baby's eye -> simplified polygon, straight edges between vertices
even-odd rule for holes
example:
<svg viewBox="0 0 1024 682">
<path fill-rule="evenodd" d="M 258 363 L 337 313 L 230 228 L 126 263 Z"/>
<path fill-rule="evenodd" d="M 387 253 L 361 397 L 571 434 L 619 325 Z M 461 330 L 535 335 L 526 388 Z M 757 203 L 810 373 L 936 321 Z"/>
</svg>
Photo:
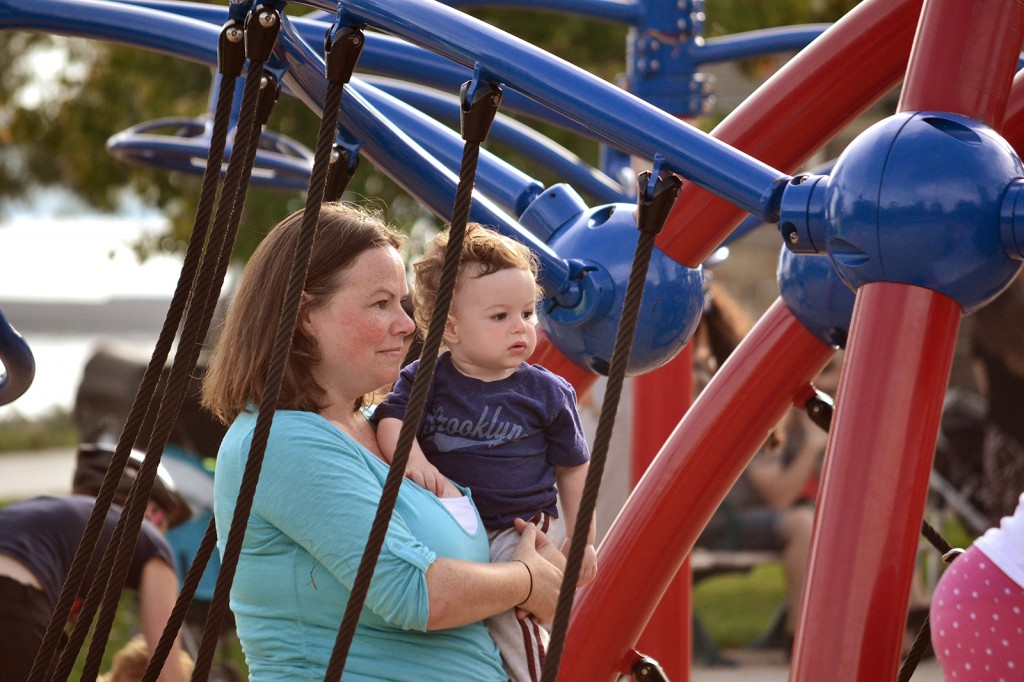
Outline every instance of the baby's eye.
<svg viewBox="0 0 1024 682">
<path fill-rule="evenodd" d="M 498 313 L 493 316 L 492 319 L 496 321 L 502 321 L 506 319 L 507 315 L 506 313 L 502 312 L 503 313 Z"/>
<path fill-rule="evenodd" d="M 535 314 L 535 311 L 531 309 L 523 312 L 523 319 L 526 320 L 532 320 Z"/>
</svg>

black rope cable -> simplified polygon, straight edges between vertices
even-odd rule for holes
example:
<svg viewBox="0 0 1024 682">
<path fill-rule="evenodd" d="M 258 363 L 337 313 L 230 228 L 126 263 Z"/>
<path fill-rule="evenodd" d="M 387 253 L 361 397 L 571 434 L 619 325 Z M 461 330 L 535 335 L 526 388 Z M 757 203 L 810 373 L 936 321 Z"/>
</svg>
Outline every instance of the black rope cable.
<svg viewBox="0 0 1024 682">
<path fill-rule="evenodd" d="M 623 304 L 623 311 L 614 342 L 605 394 L 595 435 L 594 445 L 577 516 L 551 631 L 551 636 L 542 671 L 542 682 L 555 682 L 559 669 L 580 570 L 613 430 L 620 397 L 639 315 L 641 301 L 655 239 L 662 227 L 681 185 L 679 178 L 671 174 L 658 179 L 654 192 L 649 196 L 648 183 L 651 173 L 646 171 L 638 177 L 638 228 L 640 232 Z"/>
<path fill-rule="evenodd" d="M 208 301 L 210 296 L 217 297 L 227 268 L 227 255 L 220 256 L 225 249 L 230 253 L 240 208 L 234 200 L 230 212 L 223 209 L 226 198 L 235 198 L 232 192 L 224 192 L 208 251 L 216 254 L 207 260 L 208 266 L 200 270 L 193 297 L 196 312 L 186 317 L 179 345 L 181 349 L 171 368 L 163 398 L 160 403 L 146 455 L 119 524 L 126 524 L 128 529 L 118 543 L 110 542 L 98 575 L 108 575 L 99 617 L 95 627 L 83 673 L 85 680 L 98 673 L 125 579 L 125 572 L 113 572 L 110 566 L 127 566 L 133 551 L 145 511 L 145 502 L 137 507 L 131 502 L 141 494 L 142 501 L 148 499 L 163 450 L 184 400 L 186 390 L 199 355 L 202 339 L 206 336 L 215 306 Z M 245 135 L 246 123 L 240 117 L 236 140 L 236 151 L 229 162 L 227 185 L 232 185 L 232 174 L 245 185 L 255 154 L 259 128 L 248 123 L 252 133 Z M 95 609 L 83 609 L 83 617 L 72 633 L 73 640 L 80 646 Z M 257 98 L 266 85 L 266 75 L 255 79 Z M 68 671 L 74 660 L 65 656 L 61 665 Z M 224 235 L 230 231 L 233 239 L 225 240 Z"/>
<path fill-rule="evenodd" d="M 182 404 L 188 380 L 198 358 L 200 346 L 199 340 L 205 338 L 215 304 L 207 300 L 203 307 L 201 293 L 217 296 L 227 268 L 226 255 L 201 270 L 195 287 L 197 306 L 204 314 L 194 314 L 187 317 L 179 346 L 187 352 L 173 364 L 164 397 L 161 402 L 147 454 L 129 499 L 130 504 L 139 486 L 147 499 L 157 470 L 162 450 Z M 86 664 L 86 674 L 98 670 L 124 579 L 123 574 L 112 574 L 109 554 L 114 546 L 112 542 L 108 547 L 99 575 L 110 575 L 106 589 L 104 605 Z M 225 183 L 227 187 L 247 184 L 256 149 L 259 128 L 253 125 L 251 116 L 247 119 L 240 117 L 236 134 L 236 152 L 229 162 Z M 208 251 L 216 253 L 215 240 L 222 242 L 219 251 L 230 253 L 241 209 L 236 192 L 224 191 L 222 195 Z M 127 515 L 132 531 L 116 548 L 116 565 L 127 565 L 129 551 L 137 541 L 139 527 L 145 510 L 144 505 L 137 509 L 129 504 L 118 523 L 123 525 Z M 92 595 L 91 591 L 82 617 L 72 633 L 71 648 L 80 647 L 96 608 L 88 608 Z M 268 80 L 265 76 L 251 76 L 250 98 L 257 96 Z M 74 658 L 66 653 L 61 662 L 64 678 L 69 672 Z M 249 159 L 244 152 L 246 139 L 250 139 Z M 231 202 L 231 210 L 226 211 L 224 205 Z M 231 239 L 226 239 L 224 234 L 230 231 Z M 246 136 L 246 127 L 254 131 Z M 214 288 L 215 270 L 218 281 Z"/>
<path fill-rule="evenodd" d="M 97 496 L 93 511 L 87 524 L 28 679 L 34 682 L 49 679 L 60 654 L 61 635 L 97 544 L 106 516 L 134 444 L 153 399 L 161 374 L 192 291 L 193 281 L 202 260 L 216 189 L 230 114 L 230 102 L 233 92 L 232 80 L 226 78 L 221 85 L 220 101 L 227 97 L 228 107 L 217 113 L 211 139 L 211 152 L 193 229 L 183 260 L 183 266 L 152 356 L 143 377 Z M 226 24 L 222 45 L 240 44 Z M 207 179 L 213 175 L 213 185 Z"/>
<path fill-rule="evenodd" d="M 383 488 L 381 496 L 324 677 L 325 682 L 336 682 L 340 680 L 381 548 L 383 544 L 404 475 L 412 442 L 422 414 L 433 375 L 453 292 L 455 287 L 467 223 L 469 218 L 479 152 L 501 100 L 501 89 L 494 83 L 481 83 L 474 93 L 470 91 L 473 80 L 462 85 L 462 134 L 465 142 L 444 260 L 434 307 L 423 343 L 418 370 L 414 379 L 392 461 Z"/>
<path fill-rule="evenodd" d="M 293 256 L 291 278 L 282 304 L 280 320 L 273 353 L 270 361 L 264 400 L 261 405 L 228 536 L 192 679 L 204 679 L 208 674 L 222 617 L 228 606 L 230 587 L 236 570 L 242 542 L 258 480 L 295 327 L 325 188 L 344 84 L 350 76 L 358 51 L 351 58 L 351 67 L 347 67 L 337 59 L 332 59 L 332 53 L 341 54 L 337 46 L 360 49 L 363 41 L 361 30 L 346 28 L 338 33 L 333 51 L 328 44 L 327 76 L 328 86 L 299 238 Z M 347 76 L 334 73 L 337 68 L 348 68 Z"/>
<path fill-rule="evenodd" d="M 916 636 L 913 644 L 901 664 L 898 676 L 898 682 L 908 682 L 922 659 L 930 643 L 930 615 L 926 614 L 925 618 Z M 932 525 L 924 518 L 922 524 L 922 534 L 942 555 L 943 560 L 948 564 L 952 563 L 962 551 L 952 547 Z"/>
</svg>

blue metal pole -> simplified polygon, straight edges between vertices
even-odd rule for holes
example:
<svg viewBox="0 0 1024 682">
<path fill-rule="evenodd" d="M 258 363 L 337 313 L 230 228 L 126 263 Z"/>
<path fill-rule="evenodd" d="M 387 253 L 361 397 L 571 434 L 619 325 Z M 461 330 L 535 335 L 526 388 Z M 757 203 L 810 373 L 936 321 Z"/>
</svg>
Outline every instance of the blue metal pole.
<svg viewBox="0 0 1024 682">
<path fill-rule="evenodd" d="M 688 46 L 690 59 L 697 65 L 720 62 L 725 62 L 777 52 L 790 51 L 798 51 L 813 41 L 831 25 L 829 24 L 810 24 L 806 25 L 757 30 L 719 37 L 706 39 L 702 45 Z"/>
<path fill-rule="evenodd" d="M 668 168 L 743 209 L 772 221 L 776 218 L 778 193 L 791 177 L 712 138 L 659 109 L 586 72 L 527 43 L 447 7 L 408 0 L 357 0 L 345 4 L 345 12 L 352 20 L 386 30 L 469 67 L 479 61 L 487 77 L 502 82 L 558 112 L 576 119 L 609 143 L 630 150 L 637 155 L 651 160 L 660 152 Z M 423 26 L 432 27 L 429 35 L 424 33 Z"/>
<path fill-rule="evenodd" d="M 621 186 L 611 178 L 591 166 L 567 149 L 525 125 L 499 113 L 493 122 L 489 135 L 491 141 L 507 145 L 550 171 L 582 193 L 589 195 L 599 203 L 625 202 L 632 200 Z M 434 90 L 396 80 L 371 78 L 363 80 L 432 117 L 452 125 L 458 125 L 460 105 L 457 98 Z M 514 211 L 517 216 L 525 209 L 525 205 Z M 484 191 L 489 195 L 497 197 L 495 193 Z"/>
</svg>

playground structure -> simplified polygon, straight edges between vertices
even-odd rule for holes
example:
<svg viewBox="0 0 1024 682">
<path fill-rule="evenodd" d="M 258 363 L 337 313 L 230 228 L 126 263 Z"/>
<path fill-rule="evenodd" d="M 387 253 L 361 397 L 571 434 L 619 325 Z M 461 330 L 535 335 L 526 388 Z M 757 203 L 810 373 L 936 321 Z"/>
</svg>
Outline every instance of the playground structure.
<svg viewBox="0 0 1024 682">
<path fill-rule="evenodd" d="M 631 156 L 688 181 L 670 212 L 648 275 L 630 366 L 652 425 L 637 448 L 658 453 L 600 546 L 601 578 L 578 594 L 561 664 L 562 679 L 597 680 L 628 672 L 646 648 L 639 643 L 704 525 L 772 427 L 792 405 L 802 406 L 815 395 L 811 383 L 839 344 L 847 347 L 827 454 L 801 622 L 791 673 L 793 680 L 891 680 L 895 673 L 935 439 L 959 320 L 997 295 L 1019 270 L 1024 253 L 1024 218 L 1018 217 L 1024 170 L 1018 154 L 1024 89 L 1015 77 L 1024 33 L 1024 9 L 1014 2 L 867 0 L 834 25 L 702 41 L 700 2 L 617 3 L 595 0 L 559 3 L 559 9 L 630 23 L 636 30 L 629 85 L 649 103 L 437 2 L 308 2 L 325 16 L 283 20 L 268 70 L 284 90 L 323 115 L 324 63 L 318 47 L 327 28 L 361 26 L 388 34 L 368 33 L 358 69 L 409 79 L 416 72 L 434 89 L 502 83 L 505 107 L 568 125 L 618 151 L 606 169 L 588 169 L 499 118 L 494 133 L 534 142 L 537 158 L 561 158 L 565 175 L 605 203 L 588 207 L 569 183 L 546 188 L 491 154 L 481 153 L 471 217 L 528 243 L 540 256 L 546 297 L 541 321 L 548 341 L 535 358 L 583 389 L 610 365 L 611 341 L 622 313 L 629 248 L 637 240 L 629 189 L 617 181 Z M 451 209 L 462 140 L 423 111 L 441 115 L 451 105 L 427 90 L 355 77 L 346 85 L 336 144 L 350 163 L 362 156 L 389 175 L 444 220 Z M 778 299 L 690 408 L 661 398 L 678 392 L 681 352 L 700 313 L 701 263 L 734 232 L 746 213 L 779 226 L 784 245 Z M 232 4 L 227 8 L 176 2 L 0 1 L 0 29 L 50 32 L 126 43 L 215 66 L 224 21 L 242 21 L 252 12 L 283 10 L 284 3 Z M 707 136 L 677 118 L 699 114 L 703 92 L 697 65 L 808 45 Z M 791 175 L 827 140 L 903 79 L 899 111 L 855 139 L 827 175 Z M 179 161 L 203 146 L 202 134 L 141 140 L 147 127 L 110 142 L 116 153 L 152 163 Z M 301 169 L 301 153 L 283 143 L 286 153 L 266 160 L 283 174 Z M 678 46 L 692 61 L 663 81 L 655 76 Z"/>
</svg>

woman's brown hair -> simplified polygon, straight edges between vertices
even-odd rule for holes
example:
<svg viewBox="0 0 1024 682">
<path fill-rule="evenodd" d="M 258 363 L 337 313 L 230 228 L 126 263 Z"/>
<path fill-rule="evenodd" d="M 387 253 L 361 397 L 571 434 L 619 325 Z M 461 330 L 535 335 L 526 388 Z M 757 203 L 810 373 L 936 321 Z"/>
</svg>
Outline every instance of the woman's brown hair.
<svg viewBox="0 0 1024 682">
<path fill-rule="evenodd" d="M 256 249 L 246 266 L 237 289 L 232 298 L 203 382 L 202 403 L 220 422 L 229 423 L 251 403 L 259 405 L 263 399 L 282 305 L 291 275 L 293 255 L 301 228 L 303 211 L 299 210 L 287 217 L 272 229 Z M 386 223 L 380 215 L 367 209 L 347 204 L 329 203 L 321 207 L 318 228 L 305 283 L 303 309 L 308 310 L 324 305 L 331 294 L 344 284 L 344 274 L 364 251 L 374 248 L 403 248 L 403 236 Z M 277 408 L 317 412 L 323 408 L 324 388 L 314 380 L 311 369 L 320 359 L 318 343 L 298 324 L 288 356 Z"/>
</svg>

